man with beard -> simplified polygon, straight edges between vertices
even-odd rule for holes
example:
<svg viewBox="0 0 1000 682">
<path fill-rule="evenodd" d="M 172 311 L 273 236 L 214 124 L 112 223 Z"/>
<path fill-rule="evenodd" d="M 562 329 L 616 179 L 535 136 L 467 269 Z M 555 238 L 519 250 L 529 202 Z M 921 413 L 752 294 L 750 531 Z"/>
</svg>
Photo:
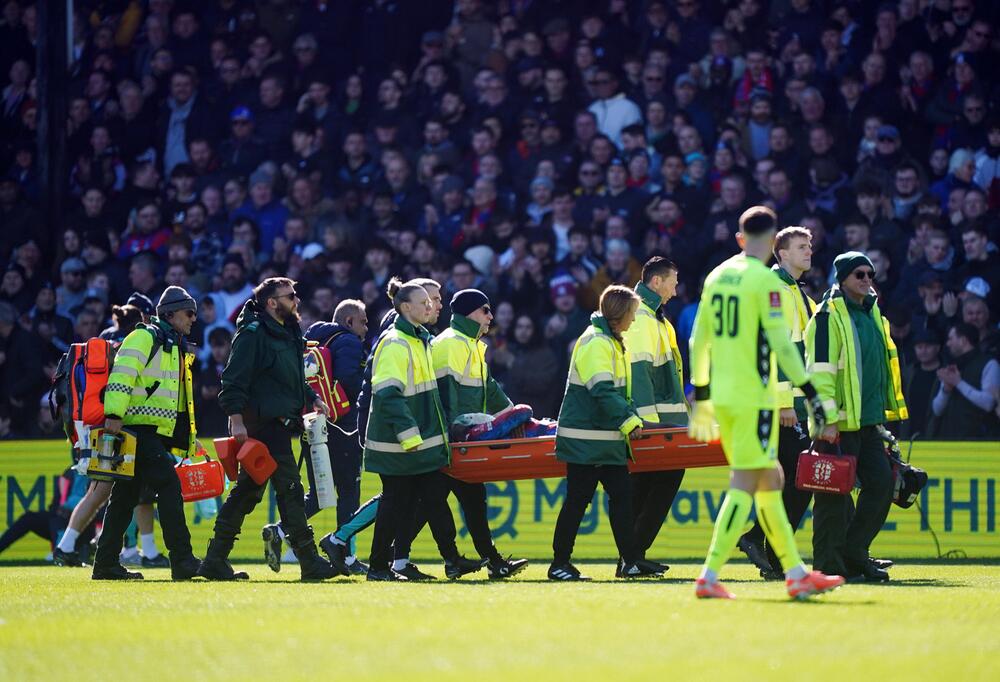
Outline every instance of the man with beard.
<svg viewBox="0 0 1000 682">
<path fill-rule="evenodd" d="M 333 578 L 338 572 L 318 554 L 304 508 L 304 490 L 291 446 L 291 436 L 302 431 L 301 415 L 306 405 L 328 416 L 329 408 L 305 382 L 303 355 L 305 344 L 299 325 L 298 300 L 292 279 L 271 276 L 254 289 L 252 299 L 245 304 L 239 317 L 230 357 L 221 377 L 220 406 L 229 417 L 230 433 L 240 445 L 249 437 L 259 440 L 267 447 L 278 467 L 270 478 L 275 491 L 281 522 L 293 551 L 299 560 L 303 581 Z M 267 484 L 257 484 L 246 471 L 242 471 L 217 516 L 213 537 L 197 575 L 213 580 L 236 580 L 249 578 L 245 572 L 234 572 L 228 558 L 244 520 L 263 498 Z"/>
</svg>

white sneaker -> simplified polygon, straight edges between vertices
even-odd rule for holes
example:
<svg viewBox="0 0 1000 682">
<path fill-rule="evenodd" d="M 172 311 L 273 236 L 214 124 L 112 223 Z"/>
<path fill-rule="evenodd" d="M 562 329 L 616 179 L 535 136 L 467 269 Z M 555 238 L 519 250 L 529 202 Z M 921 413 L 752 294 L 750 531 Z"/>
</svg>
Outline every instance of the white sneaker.
<svg viewBox="0 0 1000 682">
<path fill-rule="evenodd" d="M 137 566 L 141 565 L 142 558 L 137 547 L 125 548 L 120 554 L 120 563 L 124 566 Z"/>
</svg>

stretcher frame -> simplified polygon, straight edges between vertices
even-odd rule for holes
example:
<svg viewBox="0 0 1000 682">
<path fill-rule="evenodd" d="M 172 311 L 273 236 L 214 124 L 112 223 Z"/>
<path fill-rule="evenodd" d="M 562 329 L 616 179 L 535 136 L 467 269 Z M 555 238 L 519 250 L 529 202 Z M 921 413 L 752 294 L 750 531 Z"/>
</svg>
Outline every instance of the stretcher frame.
<svg viewBox="0 0 1000 682">
<path fill-rule="evenodd" d="M 451 464 L 442 471 L 454 478 L 471 483 L 478 483 L 565 477 L 567 465 L 555 457 L 555 436 L 540 437 L 455 443 L 451 445 Z M 632 442 L 632 459 L 628 463 L 629 470 L 633 473 L 719 466 L 727 466 L 727 461 L 719 442 L 705 443 L 689 439 L 686 427 L 645 429 L 640 438 Z"/>
</svg>

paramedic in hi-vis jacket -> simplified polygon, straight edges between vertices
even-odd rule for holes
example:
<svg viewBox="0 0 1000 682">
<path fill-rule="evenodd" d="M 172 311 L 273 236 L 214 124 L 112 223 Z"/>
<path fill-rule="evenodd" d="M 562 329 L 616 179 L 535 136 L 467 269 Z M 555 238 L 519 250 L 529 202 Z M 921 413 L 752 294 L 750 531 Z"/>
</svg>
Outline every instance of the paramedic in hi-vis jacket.
<svg viewBox="0 0 1000 682">
<path fill-rule="evenodd" d="M 139 325 L 126 337 L 117 351 L 104 398 L 105 432 L 117 435 L 124 426 L 136 434 L 135 472 L 132 480 L 116 480 L 112 491 L 94 563 L 93 578 L 99 580 L 142 579 L 141 573 L 127 571 L 118 561 L 124 533 L 129 526 L 144 483 L 157 492 L 157 504 L 164 540 L 169 552 L 172 579 L 185 580 L 195 576 L 200 562 L 193 556 L 190 534 L 185 521 L 180 481 L 176 473 L 172 451 L 184 457 L 194 455 L 196 435 L 191 370 L 194 354 L 186 352 L 185 340 L 197 316 L 197 303 L 182 287 L 170 286 L 162 294 L 154 317 L 148 325 Z"/>
</svg>

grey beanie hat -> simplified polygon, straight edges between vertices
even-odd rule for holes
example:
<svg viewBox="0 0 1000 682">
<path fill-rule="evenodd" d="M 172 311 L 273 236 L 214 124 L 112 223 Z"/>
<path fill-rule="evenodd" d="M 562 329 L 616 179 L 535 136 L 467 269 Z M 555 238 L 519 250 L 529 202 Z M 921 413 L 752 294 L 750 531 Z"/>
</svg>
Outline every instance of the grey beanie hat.
<svg viewBox="0 0 1000 682">
<path fill-rule="evenodd" d="M 167 313 L 182 310 L 190 310 L 197 311 L 197 304 L 195 300 L 186 290 L 181 287 L 175 286 L 169 286 L 165 290 L 160 298 L 156 308 L 157 317 L 164 317 Z"/>
</svg>

